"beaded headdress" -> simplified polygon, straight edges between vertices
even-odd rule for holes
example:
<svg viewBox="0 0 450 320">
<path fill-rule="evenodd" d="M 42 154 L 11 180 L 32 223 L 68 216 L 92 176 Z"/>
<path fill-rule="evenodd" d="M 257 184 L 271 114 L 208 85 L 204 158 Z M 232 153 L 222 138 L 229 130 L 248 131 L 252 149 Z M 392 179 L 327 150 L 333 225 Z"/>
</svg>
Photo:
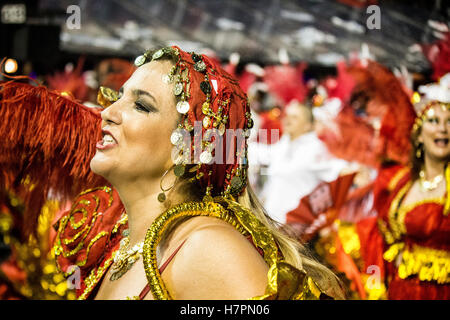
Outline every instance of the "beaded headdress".
<svg viewBox="0 0 450 320">
<path fill-rule="evenodd" d="M 417 115 L 415 122 L 413 126 L 413 132 L 416 132 L 422 125 L 425 119 L 432 117 L 434 115 L 434 111 L 433 107 L 438 106 L 445 110 L 450 110 L 450 72 L 440 79 L 438 83 L 433 83 L 426 85 L 418 87 L 419 92 L 423 94 L 422 100 L 415 104 Z"/>
<path fill-rule="evenodd" d="M 238 196 L 245 189 L 247 177 L 247 142 L 253 123 L 250 112 L 249 103 L 246 95 L 239 85 L 238 81 L 229 74 L 214 60 L 206 56 L 192 52 L 185 52 L 178 47 L 174 46 L 160 49 L 156 51 L 148 51 L 135 59 L 135 65 L 138 67 L 155 60 L 168 59 L 174 63 L 169 73 L 162 76 L 161 81 L 173 84 L 173 93 L 177 100 L 176 109 L 180 116 L 179 124 L 172 134 L 170 139 L 174 147 L 172 157 L 175 165 L 174 172 L 177 177 L 188 177 L 192 182 L 196 181 L 206 196 Z M 109 90 L 101 88 L 100 92 L 103 97 L 99 96 L 99 101 L 105 98 L 111 102 L 118 98 Z"/>
</svg>

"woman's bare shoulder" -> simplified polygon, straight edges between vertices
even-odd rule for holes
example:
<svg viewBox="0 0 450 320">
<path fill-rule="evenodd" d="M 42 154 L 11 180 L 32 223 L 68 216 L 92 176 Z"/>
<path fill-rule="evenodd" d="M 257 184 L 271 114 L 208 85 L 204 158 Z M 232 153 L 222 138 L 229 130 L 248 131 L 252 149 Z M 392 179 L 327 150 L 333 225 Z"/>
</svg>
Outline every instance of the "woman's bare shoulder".
<svg viewBox="0 0 450 320">
<path fill-rule="evenodd" d="M 163 275 L 163 279 L 172 290 L 175 299 L 244 299 L 263 294 L 267 283 L 267 275 L 268 267 L 254 246 L 231 225 L 224 221 L 210 217 L 196 217 L 185 222 L 177 228 L 171 242 L 178 243 L 184 238 L 185 242 L 173 261 L 167 268 Z"/>
</svg>

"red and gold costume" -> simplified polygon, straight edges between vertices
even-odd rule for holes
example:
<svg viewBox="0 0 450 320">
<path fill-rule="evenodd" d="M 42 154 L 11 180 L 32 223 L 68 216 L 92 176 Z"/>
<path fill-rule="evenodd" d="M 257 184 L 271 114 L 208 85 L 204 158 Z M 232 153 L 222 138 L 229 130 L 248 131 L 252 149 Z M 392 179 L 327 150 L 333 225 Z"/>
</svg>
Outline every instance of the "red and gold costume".
<svg viewBox="0 0 450 320">
<path fill-rule="evenodd" d="M 379 216 L 360 221 L 357 225 L 357 229 L 361 244 L 361 254 L 364 261 L 365 271 L 370 265 L 379 267 L 381 277 L 387 286 L 387 299 L 450 299 L 450 220 L 449 216 L 450 200 L 449 196 L 450 184 L 450 170 L 448 166 L 445 173 L 447 191 L 445 197 L 428 199 L 402 206 L 402 201 L 412 185 L 410 168 L 398 165 L 382 169 L 374 186 L 375 200 L 374 204 Z"/>
<path fill-rule="evenodd" d="M 21 177 L 29 178 L 34 187 L 23 194 L 28 210 L 23 214 L 27 219 L 27 232 L 32 232 L 40 213 L 28 208 L 40 208 L 52 190 L 64 199 L 71 199 L 74 193 L 79 195 L 72 203 L 71 209 L 63 214 L 54 226 L 57 230 L 54 251 L 58 267 L 67 276 L 77 290 L 77 297 L 81 299 L 93 298 L 99 285 L 120 252 L 121 240 L 126 237 L 127 217 L 116 191 L 103 180 L 90 171 L 89 163 L 95 151 L 94 146 L 99 139 L 101 119 L 97 110 L 88 109 L 69 97 L 65 98 L 41 86 L 35 87 L 14 82 L 0 83 L 0 116 L 9 121 L 9 125 L 0 125 L 0 132 L 6 134 L 6 142 L 0 145 L 0 162 L 5 165 L 0 173 L 0 186 L 14 186 L 14 181 Z M 223 145 L 217 144 L 221 149 L 209 148 L 212 141 L 203 140 L 202 145 L 205 149 L 200 156 L 200 161 L 189 167 L 178 156 L 175 160 L 175 175 L 191 174 L 187 178 L 203 191 L 203 201 L 182 203 L 162 213 L 149 228 L 143 245 L 142 256 L 149 287 L 155 299 L 172 299 L 171 295 L 166 288 L 157 267 L 156 250 L 164 231 L 181 218 L 197 216 L 210 216 L 228 222 L 253 243 L 269 266 L 268 285 L 264 294 L 254 299 L 318 299 L 341 296 L 322 283 L 318 284 L 305 270 L 296 268 L 285 261 L 272 233 L 253 213 L 234 200 L 246 187 L 246 139 L 226 139 L 229 134 L 228 129 L 243 130 L 247 139 L 252 124 L 247 98 L 240 88 L 237 81 L 206 56 L 185 52 L 174 46 L 153 52 L 149 51 L 136 59 L 135 64 L 139 66 L 167 55 L 176 59 L 175 65 L 162 81 L 175 82 L 173 91 L 178 100 L 176 109 L 181 115 L 181 122 L 170 138 L 174 146 L 180 142 L 175 132 L 182 128 L 193 134 L 194 122 L 200 120 L 202 133 L 216 128 L 219 136 L 224 136 Z M 110 89 L 100 88 L 99 103 L 105 108 L 118 99 L 117 93 Z M 211 163 L 210 159 L 216 151 L 227 151 L 226 142 L 235 145 L 235 151 L 228 155 L 226 163 Z M 90 185 L 92 189 L 78 193 Z M 10 124 L 18 125 L 11 131 Z"/>
<path fill-rule="evenodd" d="M 85 191 L 77 198 L 72 207 L 60 220 L 57 225 L 58 231 L 54 248 L 58 266 L 68 277 L 76 274 L 80 282 L 72 283 L 77 289 L 77 299 L 86 299 L 94 297 L 99 285 L 109 270 L 119 249 L 120 241 L 123 237 L 122 233 L 127 227 L 127 218 L 117 194 L 112 188 L 103 187 Z M 249 239 L 260 252 L 267 263 L 271 266 L 268 275 L 268 284 L 265 294 L 253 299 L 329 299 L 327 288 L 321 288 L 304 271 L 298 270 L 284 262 L 277 246 L 270 234 L 250 212 L 232 200 L 220 197 L 208 201 L 183 203 L 168 210 L 159 216 L 148 230 L 144 244 L 143 259 L 149 287 L 155 299 L 171 299 L 171 295 L 167 290 L 161 278 L 161 270 L 157 269 L 156 248 L 163 233 L 170 224 L 180 218 L 198 216 L 209 216 L 224 220 L 232 225 L 243 235 Z"/>
<path fill-rule="evenodd" d="M 447 191 L 444 197 L 426 199 L 405 205 L 401 203 L 413 184 L 409 162 L 411 130 L 417 130 L 424 113 L 417 118 L 412 105 L 399 82 L 389 70 L 373 62 L 369 62 L 366 67 L 359 65 L 348 68 L 339 67 L 344 89 L 337 94 L 348 99 L 337 118 L 339 131 L 337 135 L 330 130 L 324 131 L 323 138 L 333 152 L 337 155 L 378 169 L 378 176 L 375 181 L 349 193 L 344 204 L 340 206 L 332 202 L 318 213 L 311 222 L 304 218 L 307 211 L 301 205 L 290 214 L 293 222 L 309 222 L 311 236 L 319 234 L 315 243 L 315 249 L 336 271 L 345 274 L 344 279 L 349 281 L 353 298 L 360 299 L 450 299 L 449 271 L 450 267 L 450 221 L 448 217 L 449 207 L 450 169 L 448 165 L 445 174 Z M 363 202 L 373 197 L 373 203 L 368 211 L 363 208 Z M 327 217 L 320 225 L 319 216 Z M 334 223 L 330 224 L 330 217 L 334 217 Z M 328 230 L 321 230 L 328 226 Z"/>
</svg>

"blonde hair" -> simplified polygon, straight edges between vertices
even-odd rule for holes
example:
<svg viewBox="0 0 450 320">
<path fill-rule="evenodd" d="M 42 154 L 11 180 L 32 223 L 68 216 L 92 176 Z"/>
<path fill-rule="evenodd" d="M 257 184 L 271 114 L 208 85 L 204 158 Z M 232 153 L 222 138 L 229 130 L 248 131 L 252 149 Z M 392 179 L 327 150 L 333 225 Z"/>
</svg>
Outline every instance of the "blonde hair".
<svg viewBox="0 0 450 320">
<path fill-rule="evenodd" d="M 251 210 L 254 215 L 268 228 L 277 243 L 285 261 L 300 270 L 304 270 L 313 279 L 323 292 L 336 299 L 345 299 L 345 291 L 341 282 L 333 272 L 315 259 L 309 251 L 296 239 L 291 236 L 286 232 L 289 228 L 284 226 L 270 218 L 256 196 L 249 184 L 248 184 L 242 195 L 238 198 L 238 202 L 243 206 Z"/>
</svg>

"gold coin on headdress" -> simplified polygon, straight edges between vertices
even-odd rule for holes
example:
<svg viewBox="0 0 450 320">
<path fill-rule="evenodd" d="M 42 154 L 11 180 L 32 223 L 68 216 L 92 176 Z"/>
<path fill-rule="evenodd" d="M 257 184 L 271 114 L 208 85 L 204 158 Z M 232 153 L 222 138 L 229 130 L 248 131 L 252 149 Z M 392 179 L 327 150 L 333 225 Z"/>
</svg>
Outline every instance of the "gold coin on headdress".
<svg viewBox="0 0 450 320">
<path fill-rule="evenodd" d="M 161 58 L 163 56 L 164 52 L 161 48 L 160 50 L 157 51 L 153 54 L 152 59 L 156 60 L 157 59 Z"/>
<path fill-rule="evenodd" d="M 176 165 L 174 168 L 174 172 L 175 176 L 180 177 L 185 173 L 185 166 L 181 165 Z"/>
<path fill-rule="evenodd" d="M 224 125 L 222 122 L 219 126 L 218 130 L 220 135 L 223 136 L 226 130 L 226 129 L 225 125 Z"/>
<path fill-rule="evenodd" d="M 203 119 L 202 124 L 203 122 L 203 126 L 205 129 L 209 127 L 211 123 L 211 121 L 209 117 L 207 116 L 206 115 Z"/>
<path fill-rule="evenodd" d="M 143 55 L 141 55 L 137 57 L 134 62 L 135 66 L 139 67 L 140 66 L 144 64 L 146 60 L 145 56 Z"/>
<path fill-rule="evenodd" d="M 204 102 L 202 106 L 202 110 L 203 114 L 208 115 L 210 111 L 210 103 L 208 102 Z"/>
<path fill-rule="evenodd" d="M 242 179 L 240 177 L 236 176 L 232 178 L 230 183 L 232 188 L 234 189 L 238 189 L 241 188 L 242 184 Z"/>
<path fill-rule="evenodd" d="M 205 151 L 200 154 L 200 162 L 205 164 L 209 164 L 212 160 L 212 155 L 209 151 Z"/>
<path fill-rule="evenodd" d="M 166 84 L 170 84 L 172 81 L 172 77 L 170 75 L 166 74 L 165 73 L 162 77 L 162 81 Z"/>
<path fill-rule="evenodd" d="M 178 145 L 182 140 L 183 136 L 181 132 L 180 133 L 180 129 L 176 129 L 171 135 L 170 139 L 172 144 L 174 145 Z"/>
<path fill-rule="evenodd" d="M 157 199 L 158 197 L 158 201 L 160 202 L 164 202 L 166 199 L 166 195 L 163 193 L 159 193 Z"/>
<path fill-rule="evenodd" d="M 179 101 L 176 106 L 177 111 L 182 114 L 186 114 L 189 111 L 190 107 L 189 103 L 186 101 Z"/>
<path fill-rule="evenodd" d="M 176 96 L 180 95 L 183 91 L 183 84 L 179 82 L 174 86 L 174 87 L 173 91 Z"/>
<path fill-rule="evenodd" d="M 97 97 L 97 102 L 104 108 L 106 108 L 119 99 L 119 93 L 116 91 L 107 87 L 100 86 Z"/>
<path fill-rule="evenodd" d="M 206 70 L 206 65 L 203 61 L 199 60 L 201 61 L 196 62 L 194 66 L 194 69 L 199 72 L 202 72 Z"/>
<path fill-rule="evenodd" d="M 195 128 L 190 124 L 189 119 L 186 118 L 184 122 L 184 126 L 186 130 L 191 131 Z"/>
</svg>

